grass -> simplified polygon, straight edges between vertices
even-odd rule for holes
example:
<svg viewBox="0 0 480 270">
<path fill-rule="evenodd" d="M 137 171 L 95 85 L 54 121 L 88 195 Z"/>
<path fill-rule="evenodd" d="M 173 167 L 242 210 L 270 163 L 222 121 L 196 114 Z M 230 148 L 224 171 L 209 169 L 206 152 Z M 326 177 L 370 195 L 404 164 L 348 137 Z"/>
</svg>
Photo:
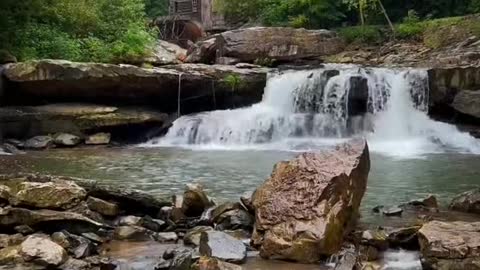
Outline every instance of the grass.
<svg viewBox="0 0 480 270">
<path fill-rule="evenodd" d="M 356 44 L 377 45 L 394 38 L 398 40 L 409 40 L 422 42 L 428 47 L 435 49 L 445 46 L 449 44 L 463 40 L 473 35 L 480 37 L 480 15 L 473 15 L 464 17 L 453 17 L 431 20 L 422 21 L 418 20 L 405 20 L 405 23 L 395 24 L 395 36 L 393 36 L 389 28 L 383 25 L 377 26 L 373 26 L 369 25 L 365 26 L 344 27 L 337 30 L 342 37 L 350 44 Z"/>
</svg>

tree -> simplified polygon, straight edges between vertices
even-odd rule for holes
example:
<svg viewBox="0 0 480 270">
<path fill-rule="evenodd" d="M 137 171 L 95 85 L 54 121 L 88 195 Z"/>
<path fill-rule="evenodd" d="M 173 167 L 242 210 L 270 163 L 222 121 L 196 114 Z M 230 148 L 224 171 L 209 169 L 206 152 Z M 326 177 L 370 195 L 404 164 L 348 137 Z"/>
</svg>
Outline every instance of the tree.
<svg viewBox="0 0 480 270">
<path fill-rule="evenodd" d="M 379 8 L 384 15 L 391 29 L 393 34 L 395 34 L 395 29 L 393 24 L 381 0 L 344 0 L 345 3 L 351 8 L 357 9 L 359 13 L 359 17 L 361 22 L 361 25 L 364 26 L 365 22 L 366 12 L 368 9 L 375 10 Z"/>
</svg>

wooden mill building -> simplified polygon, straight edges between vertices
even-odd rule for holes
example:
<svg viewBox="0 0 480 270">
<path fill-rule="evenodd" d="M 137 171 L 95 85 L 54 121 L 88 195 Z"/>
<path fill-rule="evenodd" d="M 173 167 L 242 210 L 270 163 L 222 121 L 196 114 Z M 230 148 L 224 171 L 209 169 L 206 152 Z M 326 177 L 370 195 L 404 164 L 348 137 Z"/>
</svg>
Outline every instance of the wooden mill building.
<svg viewBox="0 0 480 270">
<path fill-rule="evenodd" d="M 185 46 L 188 41 L 195 41 L 209 34 L 225 31 L 230 29 L 225 22 L 223 15 L 215 11 L 214 0 L 169 0 L 169 15 L 163 17 L 157 18 L 156 23 L 160 30 L 162 39 L 180 44 L 180 45 Z"/>
</svg>

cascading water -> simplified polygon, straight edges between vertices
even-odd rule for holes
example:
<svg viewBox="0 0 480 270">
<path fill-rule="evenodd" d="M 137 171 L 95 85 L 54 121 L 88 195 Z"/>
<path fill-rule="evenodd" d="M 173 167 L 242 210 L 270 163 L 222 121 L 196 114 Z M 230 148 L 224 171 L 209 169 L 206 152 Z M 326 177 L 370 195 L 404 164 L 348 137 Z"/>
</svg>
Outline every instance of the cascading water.
<svg viewBox="0 0 480 270">
<path fill-rule="evenodd" d="M 208 112 L 180 117 L 173 125 L 165 137 L 150 141 L 142 146 L 199 146 L 203 148 L 242 149 L 309 150 L 328 145 L 355 136 L 366 136 L 369 140 L 372 150 L 395 155 L 429 153 L 452 149 L 463 152 L 480 153 L 480 143 L 468 134 L 460 132 L 453 126 L 431 120 L 427 115 L 428 105 L 428 78 L 426 70 L 406 69 L 398 70 L 338 65 L 328 65 L 316 70 L 290 71 L 270 74 L 262 102 L 247 108 Z"/>
</svg>

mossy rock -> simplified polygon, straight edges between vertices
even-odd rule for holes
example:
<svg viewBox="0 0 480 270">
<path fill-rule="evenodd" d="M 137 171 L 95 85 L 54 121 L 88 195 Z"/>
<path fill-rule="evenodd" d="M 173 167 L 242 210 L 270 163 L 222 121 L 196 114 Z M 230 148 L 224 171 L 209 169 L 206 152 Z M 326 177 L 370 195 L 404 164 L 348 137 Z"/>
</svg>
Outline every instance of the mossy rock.
<svg viewBox="0 0 480 270">
<path fill-rule="evenodd" d="M 15 63 L 17 62 L 17 58 L 13 55 L 7 51 L 5 50 L 0 50 L 0 64 Z"/>
</svg>

